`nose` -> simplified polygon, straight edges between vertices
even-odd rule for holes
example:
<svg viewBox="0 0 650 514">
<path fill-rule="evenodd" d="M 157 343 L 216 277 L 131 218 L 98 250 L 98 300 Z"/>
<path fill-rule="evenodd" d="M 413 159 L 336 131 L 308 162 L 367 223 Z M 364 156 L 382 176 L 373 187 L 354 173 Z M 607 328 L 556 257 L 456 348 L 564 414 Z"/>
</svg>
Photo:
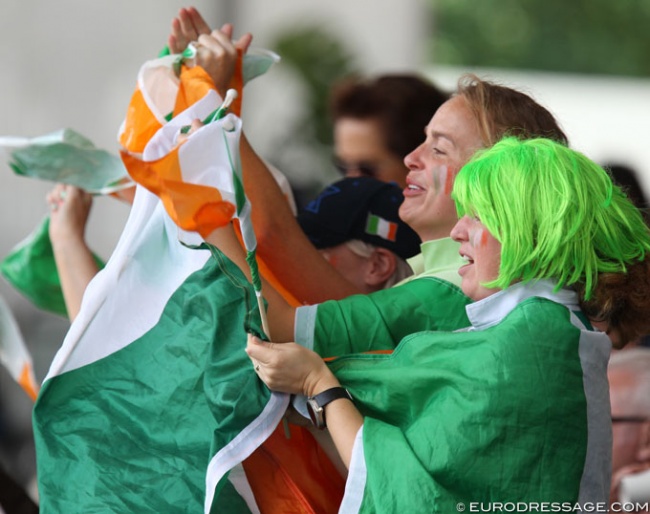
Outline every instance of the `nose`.
<svg viewBox="0 0 650 514">
<path fill-rule="evenodd" d="M 461 242 L 468 241 L 468 227 L 469 217 L 466 215 L 459 219 L 455 225 L 450 232 L 450 236 L 453 240 L 457 242 Z"/>
<path fill-rule="evenodd" d="M 420 156 L 424 143 L 423 143 L 407 155 L 404 159 L 404 163 L 409 170 L 421 169 L 421 160 Z"/>
<path fill-rule="evenodd" d="M 345 175 L 346 178 L 356 178 L 364 176 L 357 166 L 349 166 L 351 167 L 347 167 Z"/>
</svg>

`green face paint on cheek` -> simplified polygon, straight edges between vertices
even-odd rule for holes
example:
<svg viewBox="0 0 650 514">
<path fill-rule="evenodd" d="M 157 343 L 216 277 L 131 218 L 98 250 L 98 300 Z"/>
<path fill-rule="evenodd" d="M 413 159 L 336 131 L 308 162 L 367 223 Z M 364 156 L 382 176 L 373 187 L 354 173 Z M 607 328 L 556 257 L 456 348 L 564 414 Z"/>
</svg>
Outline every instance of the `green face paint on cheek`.
<svg viewBox="0 0 650 514">
<path fill-rule="evenodd" d="M 436 196 L 442 192 L 443 194 L 448 195 L 450 194 L 453 186 L 453 174 L 449 173 L 447 166 L 438 166 L 433 169 L 432 173 L 433 179 L 433 183 Z"/>
</svg>

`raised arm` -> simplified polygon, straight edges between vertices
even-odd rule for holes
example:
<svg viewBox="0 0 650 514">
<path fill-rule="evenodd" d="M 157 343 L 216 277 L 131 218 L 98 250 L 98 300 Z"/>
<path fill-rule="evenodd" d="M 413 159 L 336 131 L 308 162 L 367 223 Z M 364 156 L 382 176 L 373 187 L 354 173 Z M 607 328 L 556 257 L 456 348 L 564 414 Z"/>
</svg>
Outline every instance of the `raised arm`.
<svg viewBox="0 0 650 514">
<path fill-rule="evenodd" d="M 211 30 L 210 28 L 196 8 L 191 7 L 180 9 L 178 15 L 172 20 L 171 31 L 168 37 L 168 45 L 171 53 L 182 53 L 187 47 L 190 42 L 198 40 L 198 37 L 203 34 L 205 35 L 210 34 Z"/>
<path fill-rule="evenodd" d="M 86 287 L 99 270 L 85 239 L 85 230 L 92 203 L 91 195 L 73 186 L 59 184 L 47 194 L 47 201 L 50 206 L 50 218 L 49 233 L 68 315 L 71 322 L 77 316 Z"/>
<path fill-rule="evenodd" d="M 252 205 L 252 218 L 258 241 L 258 254 L 282 285 L 303 303 L 313 304 L 332 299 L 339 299 L 362 292 L 344 278 L 322 257 L 303 233 L 288 205 L 285 197 L 264 161 L 260 159 L 242 132 L 240 148 L 245 190 Z M 197 63 L 209 73 L 216 85 L 229 83 L 233 72 L 238 49 L 245 53 L 253 37 L 247 33 L 235 42 L 231 42 L 232 26 L 224 25 L 225 29 L 200 36 Z"/>
<path fill-rule="evenodd" d="M 266 165 L 253 149 L 242 133 L 240 148 L 245 190 L 252 205 L 252 218 L 258 241 L 258 254 L 280 282 L 303 303 L 313 304 L 332 299 L 339 299 L 362 292 L 342 276 L 323 258 L 304 234 L 292 213 L 281 190 Z"/>
<path fill-rule="evenodd" d="M 295 308 L 288 304 L 280 294 L 267 282 L 262 277 L 262 293 L 268 304 L 267 315 L 269 324 L 270 336 L 274 341 L 284 342 L 293 340 L 294 328 Z M 246 261 L 246 255 L 234 231 L 232 223 L 216 230 L 206 238 L 207 242 L 218 248 L 232 261 L 238 266 L 247 278 L 251 280 L 250 270 Z"/>
</svg>

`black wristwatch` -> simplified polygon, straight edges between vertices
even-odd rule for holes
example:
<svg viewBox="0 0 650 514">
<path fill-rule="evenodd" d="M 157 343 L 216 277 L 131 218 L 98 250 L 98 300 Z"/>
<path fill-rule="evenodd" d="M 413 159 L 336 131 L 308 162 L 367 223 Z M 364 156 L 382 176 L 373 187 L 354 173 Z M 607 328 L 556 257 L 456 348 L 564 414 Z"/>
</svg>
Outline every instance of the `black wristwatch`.
<svg viewBox="0 0 650 514">
<path fill-rule="evenodd" d="M 335 387 L 326 390 L 318 394 L 307 399 L 307 408 L 312 422 L 315 427 L 321 430 L 325 429 L 327 425 L 326 424 L 324 407 L 333 401 L 339 399 L 347 399 L 353 402 L 353 399 L 348 390 L 342 387 Z"/>
</svg>

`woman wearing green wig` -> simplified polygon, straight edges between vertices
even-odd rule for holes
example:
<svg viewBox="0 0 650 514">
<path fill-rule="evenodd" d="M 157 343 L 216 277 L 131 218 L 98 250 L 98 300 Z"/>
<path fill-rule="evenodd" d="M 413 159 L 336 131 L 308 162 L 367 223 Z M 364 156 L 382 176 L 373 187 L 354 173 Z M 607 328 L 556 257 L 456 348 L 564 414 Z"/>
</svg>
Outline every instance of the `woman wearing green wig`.
<svg viewBox="0 0 650 514">
<path fill-rule="evenodd" d="M 460 218 L 450 235 L 461 244 L 460 253 L 467 263 L 460 270 L 463 291 L 475 301 L 466 308 L 472 326 L 456 332 L 420 332 L 404 338 L 392 354 L 348 355 L 325 364 L 319 355 L 295 344 L 263 343 L 252 336 L 246 349 L 260 377 L 272 390 L 304 395 L 316 420 L 326 425 L 349 472 L 341 512 L 455 512 L 463 508 L 488 511 L 497 503 L 508 505 L 549 503 L 549 508 L 586 509 L 609 498 L 611 447 L 611 427 L 606 370 L 611 344 L 606 334 L 593 328 L 588 318 L 599 320 L 626 341 L 650 330 L 650 276 L 647 254 L 650 250 L 650 234 L 638 211 L 601 168 L 581 154 L 561 144 L 542 139 L 523 141 L 510 137 L 474 157 L 459 173 L 452 190 Z M 339 391 L 344 386 L 353 399 Z"/>
</svg>

